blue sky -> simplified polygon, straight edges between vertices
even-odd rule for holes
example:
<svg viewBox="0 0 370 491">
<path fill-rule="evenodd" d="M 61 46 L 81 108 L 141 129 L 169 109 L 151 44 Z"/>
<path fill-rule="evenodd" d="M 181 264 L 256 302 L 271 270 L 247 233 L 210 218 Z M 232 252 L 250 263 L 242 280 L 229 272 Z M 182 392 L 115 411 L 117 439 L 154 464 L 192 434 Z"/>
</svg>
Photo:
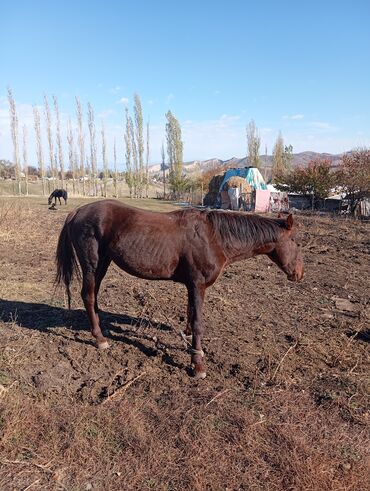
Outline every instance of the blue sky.
<svg viewBox="0 0 370 491">
<path fill-rule="evenodd" d="M 169 108 L 182 124 L 185 160 L 196 159 L 241 157 L 246 154 L 245 126 L 253 118 L 260 130 L 263 154 L 266 144 L 269 154 L 280 129 L 287 144 L 292 144 L 295 152 L 309 150 L 339 153 L 360 145 L 370 145 L 370 1 L 276 1 L 252 2 L 246 0 L 169 2 L 165 1 L 65 1 L 15 0 L 0 3 L 0 57 L 1 63 L 0 100 L 0 158 L 12 158 L 6 88 L 11 86 L 17 105 L 20 125 L 30 126 L 30 159 L 35 160 L 32 141 L 33 137 L 32 105 L 42 105 L 43 94 L 58 96 L 64 126 L 68 116 L 75 117 L 74 97 L 79 96 L 84 105 L 90 102 L 95 110 L 98 130 L 101 118 L 105 121 L 109 148 L 116 137 L 120 161 L 124 160 L 123 132 L 124 104 L 132 105 L 133 94 L 137 92 L 141 97 L 145 122 L 151 120 L 151 162 L 159 161 L 161 143 L 165 136 L 165 113 Z"/>
</svg>

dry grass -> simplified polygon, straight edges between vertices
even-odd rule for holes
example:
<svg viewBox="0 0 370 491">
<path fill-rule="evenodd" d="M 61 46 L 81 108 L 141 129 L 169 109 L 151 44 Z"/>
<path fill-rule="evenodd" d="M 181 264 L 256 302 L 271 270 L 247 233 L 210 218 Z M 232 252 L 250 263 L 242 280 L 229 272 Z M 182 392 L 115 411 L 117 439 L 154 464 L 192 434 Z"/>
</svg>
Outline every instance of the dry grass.
<svg viewBox="0 0 370 491">
<path fill-rule="evenodd" d="M 150 392 L 150 385 L 155 382 L 154 377 L 145 385 L 141 385 L 118 401 L 111 401 L 109 406 L 87 406 L 64 402 L 62 406 L 8 394 L 2 402 L 2 467 L 0 489 L 22 489 L 33 480 L 39 479 L 40 489 L 56 489 L 58 483 L 66 489 L 85 489 L 90 482 L 94 489 L 226 490 L 243 489 L 356 490 L 363 489 L 366 481 L 366 436 L 364 427 L 353 427 L 348 423 L 344 424 L 339 415 L 332 410 L 329 421 L 325 411 L 316 407 L 308 394 L 288 391 L 270 391 L 245 401 L 243 393 L 233 392 L 207 407 L 208 398 L 203 394 L 178 394 L 175 400 L 171 395 L 157 400 Z"/>
<path fill-rule="evenodd" d="M 114 270 L 109 274 L 100 298 L 104 309 L 128 314 L 130 326 L 114 318 L 110 352 L 98 352 L 91 344 L 91 335 L 83 330 L 83 315 L 65 314 L 63 292 L 52 292 L 53 256 L 57 235 L 67 211 L 85 200 L 75 201 L 53 215 L 39 199 L 19 200 L 0 200 L 0 426 L 0 490 L 103 490 L 262 490 L 354 491 L 367 489 L 369 464 L 368 353 L 369 298 L 361 277 L 370 268 L 366 261 L 369 245 L 366 225 L 309 218 L 301 219 L 309 277 L 301 286 L 291 286 L 261 259 L 254 266 L 244 262 L 229 269 L 209 295 L 205 311 L 208 378 L 199 384 L 191 381 L 184 371 L 189 360 L 173 330 L 180 328 L 179 317 L 186 312 L 181 287 L 131 279 Z M 249 297 L 248 330 L 234 300 L 245 306 L 245 293 L 238 284 L 246 276 L 255 294 Z M 349 298 L 358 311 L 337 313 L 332 295 Z M 147 209 L 164 206 L 157 202 L 143 201 Z M 75 303 L 79 299 L 75 285 Z"/>
</svg>

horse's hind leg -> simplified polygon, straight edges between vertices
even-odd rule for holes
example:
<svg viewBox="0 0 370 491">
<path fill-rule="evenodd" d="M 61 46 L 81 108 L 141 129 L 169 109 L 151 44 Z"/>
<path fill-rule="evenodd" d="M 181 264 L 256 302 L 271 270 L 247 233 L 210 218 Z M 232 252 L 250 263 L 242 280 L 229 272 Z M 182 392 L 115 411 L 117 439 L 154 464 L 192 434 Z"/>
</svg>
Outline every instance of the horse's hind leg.
<svg viewBox="0 0 370 491">
<path fill-rule="evenodd" d="M 107 341 L 104 337 L 101 330 L 98 315 L 95 310 L 96 300 L 97 273 L 99 264 L 98 243 L 94 237 L 90 237 L 82 243 L 77 244 L 76 251 L 78 255 L 82 271 L 83 277 L 81 295 L 89 319 L 91 332 L 96 340 L 98 348 L 106 348 L 109 346 Z M 98 284 L 100 287 L 101 278 Z"/>
<path fill-rule="evenodd" d="M 97 319 L 99 310 L 97 299 L 101 283 L 105 276 L 108 268 L 111 262 L 110 258 L 103 257 L 99 259 L 98 266 L 95 275 L 95 299 L 94 308 Z M 108 329 L 102 327 L 102 332 L 104 336 L 107 336 L 109 333 Z M 99 323 L 99 318 L 98 321 Z"/>
<path fill-rule="evenodd" d="M 95 287 L 96 283 L 95 278 L 95 271 L 83 271 L 83 283 L 81 292 L 81 296 L 83 300 L 90 324 L 90 328 L 92 334 L 96 340 L 97 347 L 101 349 L 109 347 L 107 340 L 105 339 L 103 335 L 100 327 L 98 315 L 95 311 L 95 303 L 96 299 L 95 294 Z"/>
<path fill-rule="evenodd" d="M 96 270 L 95 277 L 95 302 L 94 309 L 95 307 L 95 311 L 97 314 L 99 310 L 98 305 L 97 298 L 101 284 L 101 283 L 105 276 L 109 266 L 111 262 L 111 259 L 106 257 L 101 257 L 103 258 L 99 258 L 99 261 L 98 266 Z"/>
</svg>

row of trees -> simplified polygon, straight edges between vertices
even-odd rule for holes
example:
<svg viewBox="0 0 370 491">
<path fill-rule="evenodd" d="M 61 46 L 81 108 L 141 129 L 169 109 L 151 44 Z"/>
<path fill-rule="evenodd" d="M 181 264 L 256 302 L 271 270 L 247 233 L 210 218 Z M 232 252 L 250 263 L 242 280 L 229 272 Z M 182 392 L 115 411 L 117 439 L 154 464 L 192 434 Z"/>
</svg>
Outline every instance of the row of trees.
<svg viewBox="0 0 370 491">
<path fill-rule="evenodd" d="M 281 132 L 279 132 L 277 139 L 273 148 L 272 157 L 273 157 L 272 174 L 272 179 L 276 176 L 291 170 L 293 162 L 293 149 L 292 145 L 285 145 Z M 246 130 L 248 163 L 251 166 L 261 168 L 262 164 L 260 154 L 261 138 L 257 127 L 254 120 L 251 120 L 247 126 Z"/>
<path fill-rule="evenodd" d="M 86 152 L 84 114 L 80 99 L 76 97 L 76 113 L 77 129 L 72 128 L 71 118 L 68 117 L 67 132 L 69 174 L 72 178 L 73 193 L 97 196 L 99 187 L 98 182 L 97 150 L 94 111 L 91 104 L 87 104 L 87 114 L 90 152 Z M 42 185 L 42 193 L 46 194 L 46 177 L 50 175 L 55 185 L 65 187 L 66 173 L 61 128 L 60 112 L 57 98 L 53 96 L 54 119 L 50 106 L 48 97 L 44 94 L 44 125 L 47 142 L 46 157 L 43 142 L 42 120 L 39 108 L 33 105 L 34 131 L 38 172 Z M 22 133 L 22 163 L 20 157 L 19 126 L 15 101 L 11 89 L 8 87 L 8 96 L 11 132 L 13 144 L 13 155 L 15 175 L 19 194 L 21 194 L 22 172 L 26 183 L 26 194 L 28 194 L 29 171 L 34 168 L 29 165 L 28 150 L 28 128 L 23 124 Z M 102 121 L 101 130 L 101 146 L 102 150 L 104 194 L 106 196 L 107 189 L 108 169 L 107 150 L 104 125 Z M 114 157 L 114 175 L 116 194 L 118 176 L 117 163 L 116 142 L 114 141 L 113 153 Z"/>
<path fill-rule="evenodd" d="M 64 158 L 59 107 L 57 98 L 53 96 L 53 111 L 51 110 L 48 97 L 44 94 L 44 126 L 47 142 L 46 158 L 43 141 L 42 116 L 38 106 L 33 106 L 34 131 L 38 172 L 42 185 L 42 191 L 45 196 L 46 189 L 46 179 L 49 175 L 57 186 L 65 187 L 66 176 L 72 178 L 73 193 L 97 196 L 100 190 L 103 195 L 107 196 L 107 182 L 110 175 L 106 131 L 102 120 L 100 134 L 102 172 L 98 171 L 98 156 L 97 133 L 93 106 L 88 102 L 86 111 L 89 142 L 85 142 L 85 131 L 84 112 L 80 99 L 76 96 L 76 117 L 77 127 L 73 128 L 70 116 L 67 125 L 68 167 L 67 172 Z M 125 108 L 125 125 L 124 136 L 126 169 L 124 176 L 129 189 L 130 197 L 139 197 L 148 196 L 149 184 L 150 135 L 149 121 L 144 130 L 142 104 L 138 94 L 134 94 L 133 116 L 130 115 L 128 107 Z M 166 115 L 166 138 L 169 174 L 169 185 L 172 191 L 181 192 L 187 184 L 183 172 L 183 146 L 180 123 L 169 110 Z M 33 168 L 29 165 L 28 152 L 28 131 L 25 125 L 22 129 L 22 144 L 19 140 L 19 125 L 16 105 L 11 89 L 8 87 L 8 96 L 11 132 L 13 147 L 14 172 L 18 193 L 22 193 L 22 177 L 26 184 L 26 194 L 28 194 L 29 171 Z M 120 175 L 118 171 L 116 141 L 113 142 L 113 176 L 115 193 L 117 197 L 117 185 Z M 162 154 L 163 168 L 166 168 L 164 147 L 162 145 Z M 2 172 L 7 175 L 5 164 Z M 23 161 L 20 156 L 20 146 L 22 150 Z M 12 168 L 9 164 L 7 170 Z"/>
</svg>

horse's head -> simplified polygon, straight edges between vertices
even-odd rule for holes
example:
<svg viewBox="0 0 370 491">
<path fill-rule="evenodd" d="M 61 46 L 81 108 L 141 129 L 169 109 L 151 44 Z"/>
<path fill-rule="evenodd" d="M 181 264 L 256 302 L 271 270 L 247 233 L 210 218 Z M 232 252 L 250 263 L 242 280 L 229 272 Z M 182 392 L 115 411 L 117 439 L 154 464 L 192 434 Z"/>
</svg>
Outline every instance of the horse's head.
<svg viewBox="0 0 370 491">
<path fill-rule="evenodd" d="M 295 232 L 293 226 L 293 216 L 290 214 L 287 219 L 285 228 L 282 233 L 274 248 L 268 255 L 272 261 L 276 263 L 280 269 L 281 269 L 286 273 L 287 277 L 290 281 L 301 281 L 304 275 L 304 266 L 300 246 L 295 241 Z"/>
</svg>

